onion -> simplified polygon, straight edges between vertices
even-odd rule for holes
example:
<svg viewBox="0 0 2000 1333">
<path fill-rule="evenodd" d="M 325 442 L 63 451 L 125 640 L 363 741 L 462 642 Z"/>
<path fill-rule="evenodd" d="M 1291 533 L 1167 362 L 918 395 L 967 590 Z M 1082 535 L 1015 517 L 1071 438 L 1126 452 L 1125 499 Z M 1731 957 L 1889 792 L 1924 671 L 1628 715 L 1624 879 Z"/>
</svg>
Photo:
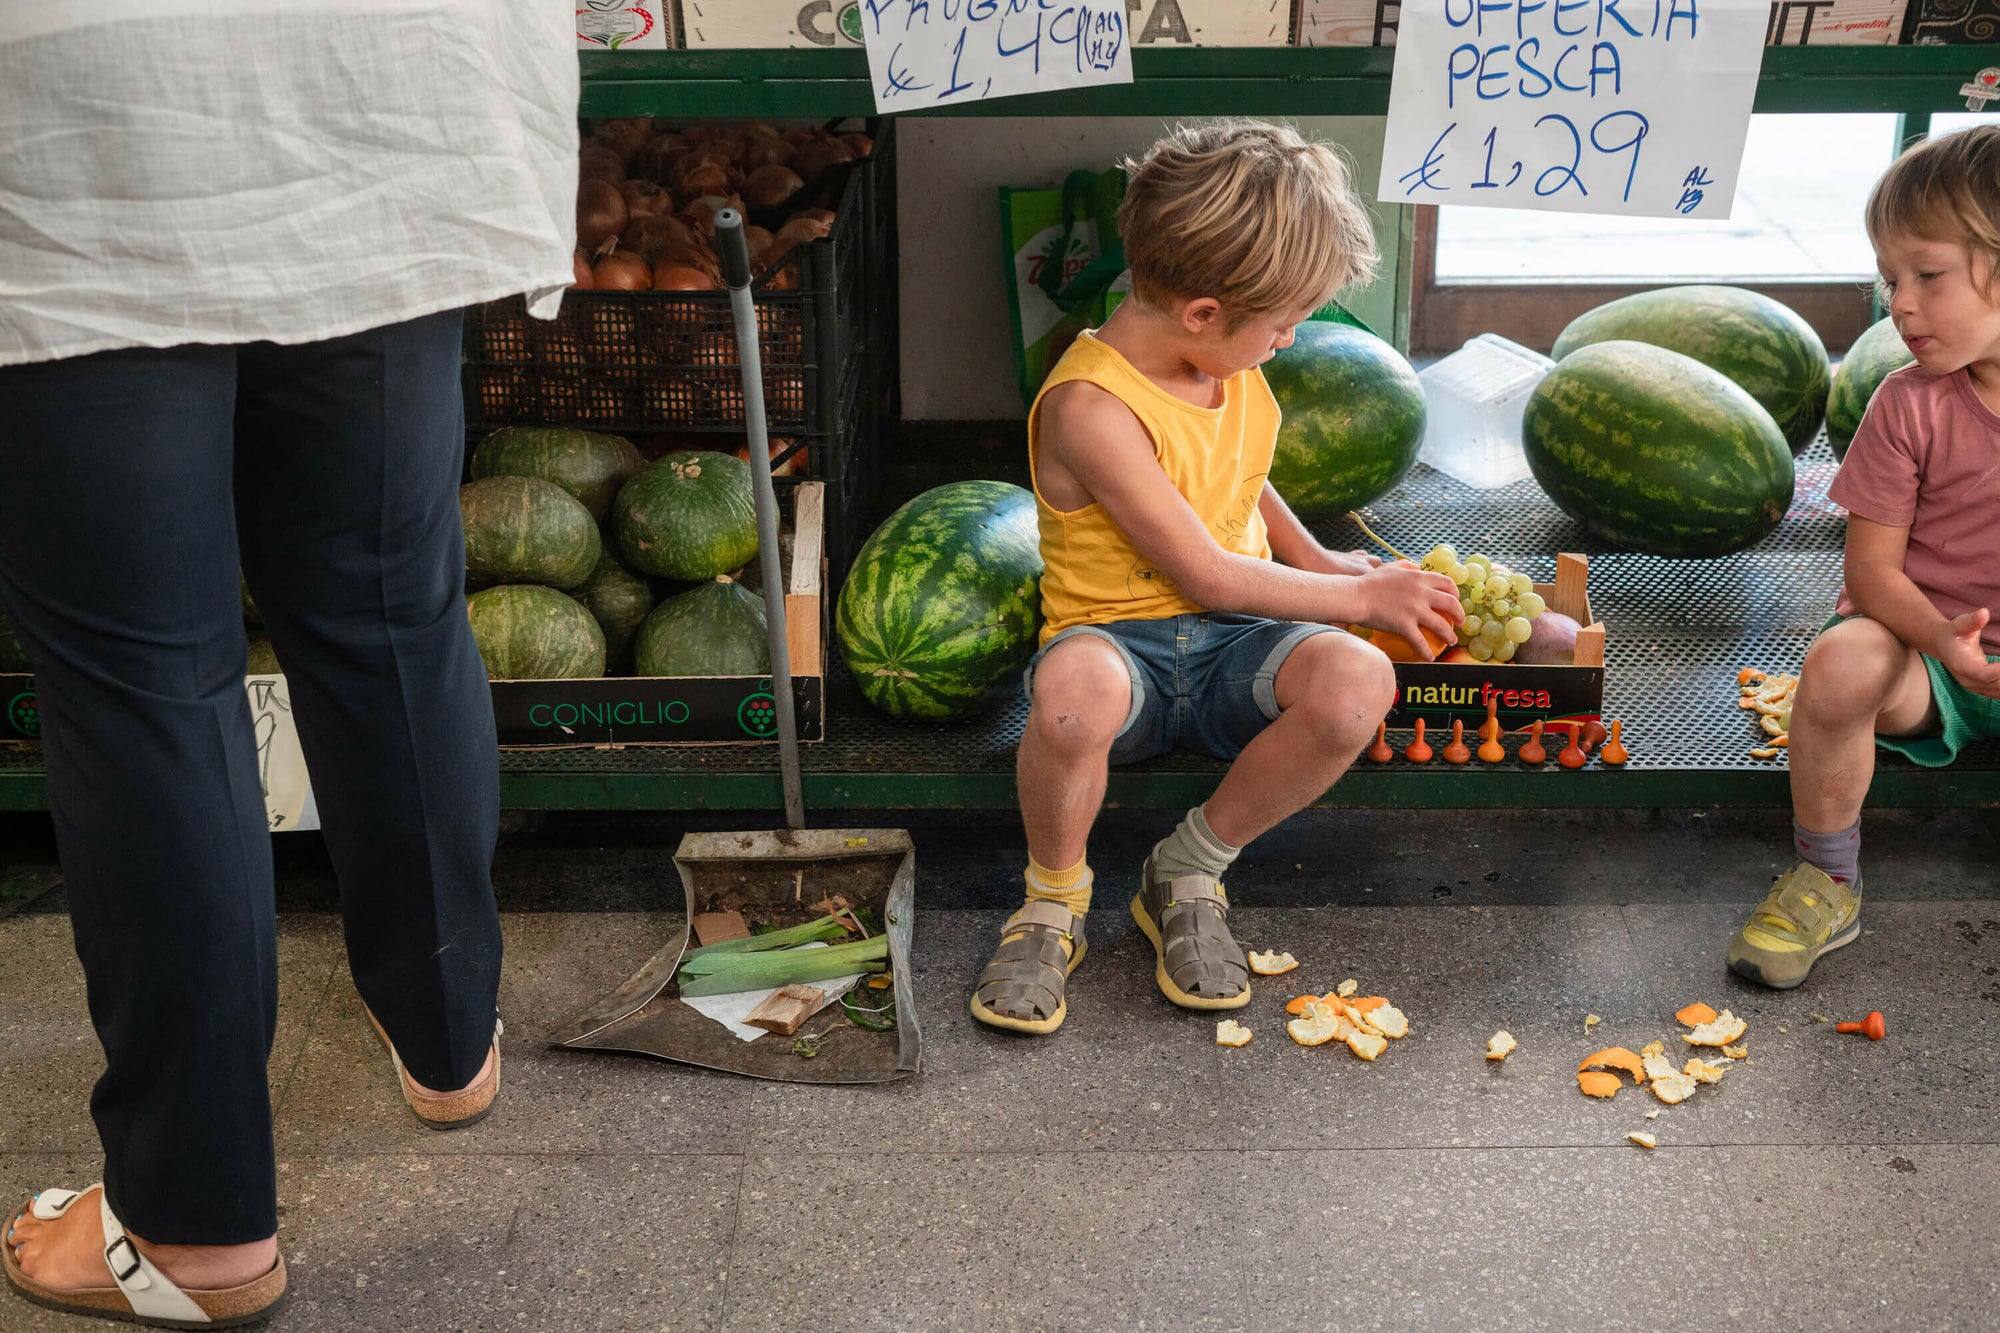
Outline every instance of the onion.
<svg viewBox="0 0 2000 1333">
<path fill-rule="evenodd" d="M 732 161 L 739 159 L 748 146 L 747 135 L 741 129 L 717 128 L 708 132 L 704 140 L 704 149 Z"/>
<path fill-rule="evenodd" d="M 776 246 L 781 250 L 788 250 L 809 242 L 827 237 L 831 230 L 829 225 L 815 218 L 799 216 L 791 219 L 780 228 L 774 238 Z"/>
<path fill-rule="evenodd" d="M 712 195 L 692 201 L 683 211 L 683 215 L 695 221 L 704 234 L 710 237 L 714 235 L 714 217 L 722 210 L 732 208 L 740 213 L 745 210 L 741 197 Z"/>
<path fill-rule="evenodd" d="M 673 214 L 675 210 L 674 197 L 665 187 L 646 179 L 635 179 L 621 182 L 619 188 L 628 208 L 628 216 L 632 219 Z"/>
<path fill-rule="evenodd" d="M 659 134 L 643 147 L 634 159 L 634 170 L 647 178 L 663 183 L 669 179 L 674 166 L 688 151 L 690 145 L 684 137 L 675 133 Z"/>
<path fill-rule="evenodd" d="M 592 272 L 595 288 L 601 290 L 643 291 L 652 287 L 651 268 L 642 257 L 630 251 L 616 250 L 598 260 Z"/>
<path fill-rule="evenodd" d="M 840 141 L 846 144 L 853 152 L 857 159 L 865 159 L 872 156 L 873 140 L 866 134 L 856 132 L 839 135 Z"/>
<path fill-rule="evenodd" d="M 804 208 L 791 215 L 793 219 L 800 218 L 811 218 L 822 222 L 830 228 L 837 220 L 837 215 L 832 209 L 818 208 Z"/>
<path fill-rule="evenodd" d="M 792 160 L 792 167 L 804 180 L 811 182 L 831 168 L 855 160 L 854 151 L 846 144 L 836 139 L 824 138 L 815 140 L 797 150 Z"/>
<path fill-rule="evenodd" d="M 617 235 L 628 223 L 628 210 L 623 196 L 615 185 L 603 180 L 592 179 L 580 182 L 577 195 L 577 241 L 584 249 L 593 251 L 605 241 Z"/>
<path fill-rule="evenodd" d="M 663 263 L 655 269 L 652 278 L 653 289 L 661 291 L 712 291 L 719 289 L 720 283 L 704 270 L 685 264 Z"/>
<path fill-rule="evenodd" d="M 708 273 L 719 281 L 720 275 L 719 261 L 715 253 L 705 243 L 694 240 L 667 242 L 659 248 L 654 264 L 656 270 L 662 267 L 684 266 L 694 268 Z"/>
<path fill-rule="evenodd" d="M 757 169 L 775 165 L 788 167 L 794 149 L 781 138 L 774 137 L 754 138 L 740 160 L 744 168 L 754 174 Z"/>
<path fill-rule="evenodd" d="M 586 145 L 579 150 L 579 179 L 584 180 L 597 179 L 615 181 L 623 180 L 626 175 L 623 161 L 615 151 L 600 145 Z"/>
<path fill-rule="evenodd" d="M 744 230 L 744 239 L 751 258 L 753 268 L 760 270 L 767 266 L 775 251 L 775 236 L 769 229 L 753 225 L 745 225 Z"/>
<path fill-rule="evenodd" d="M 782 206 L 804 188 L 804 180 L 787 166 L 774 164 L 760 167 L 750 173 L 744 183 L 742 194 L 747 203 L 753 207 L 769 208 Z"/>
<path fill-rule="evenodd" d="M 677 194 L 687 198 L 728 193 L 733 186 L 732 171 L 726 161 L 702 154 L 694 154 L 682 159 L 672 173 L 672 183 Z"/>
<path fill-rule="evenodd" d="M 589 290 L 594 287 L 593 272 L 588 256 L 579 248 L 573 256 L 573 278 L 572 287 L 583 290 Z"/>
<path fill-rule="evenodd" d="M 698 244 L 694 230 L 679 216 L 667 215 L 634 218 L 621 235 L 620 247 L 638 253 L 650 263 L 658 262 L 662 247 L 674 243 L 684 243 L 691 246 Z"/>
<path fill-rule="evenodd" d="M 629 161 L 644 147 L 653 134 L 649 122 L 642 118 L 624 118 L 598 122 L 587 142 L 602 145 L 618 153 L 621 158 Z"/>
</svg>

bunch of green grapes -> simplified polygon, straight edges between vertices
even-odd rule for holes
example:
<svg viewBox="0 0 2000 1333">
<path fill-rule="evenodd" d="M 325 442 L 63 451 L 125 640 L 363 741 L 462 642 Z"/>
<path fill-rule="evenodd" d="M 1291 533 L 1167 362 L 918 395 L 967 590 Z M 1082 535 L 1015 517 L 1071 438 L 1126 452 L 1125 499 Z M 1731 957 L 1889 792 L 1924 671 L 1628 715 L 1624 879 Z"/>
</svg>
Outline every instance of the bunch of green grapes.
<svg viewBox="0 0 2000 1333">
<path fill-rule="evenodd" d="M 1424 570 L 1445 574 L 1455 582 L 1466 617 L 1458 629 L 1459 643 L 1478 661 L 1510 662 L 1532 633 L 1531 621 L 1545 610 L 1545 599 L 1534 591 L 1532 579 L 1478 553 L 1460 560 L 1453 545 L 1441 543 L 1433 547 L 1420 563 Z"/>
</svg>

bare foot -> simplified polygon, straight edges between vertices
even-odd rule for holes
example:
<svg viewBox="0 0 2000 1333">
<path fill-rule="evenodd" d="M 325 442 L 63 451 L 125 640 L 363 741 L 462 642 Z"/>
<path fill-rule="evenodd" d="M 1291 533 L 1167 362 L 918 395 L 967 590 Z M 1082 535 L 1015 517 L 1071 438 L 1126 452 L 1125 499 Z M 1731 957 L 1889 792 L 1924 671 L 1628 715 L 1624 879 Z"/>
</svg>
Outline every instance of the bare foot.
<svg viewBox="0 0 2000 1333">
<path fill-rule="evenodd" d="M 90 1191 L 55 1220 L 42 1221 L 25 1209 L 11 1223 L 5 1242 L 15 1249 L 23 1271 L 37 1282 L 60 1291 L 115 1285 L 104 1254 L 105 1244 L 97 1191 Z M 157 1246 L 134 1235 L 130 1236 L 140 1253 L 183 1290 L 221 1290 L 240 1286 L 264 1276 L 276 1265 L 278 1253 L 275 1237 L 250 1244 L 230 1246 Z"/>
<path fill-rule="evenodd" d="M 491 1074 L 496 1054 L 494 1048 L 489 1048 L 488 1055 L 477 1076 L 466 1088 L 450 1091 L 433 1090 L 417 1082 L 405 1072 L 405 1076 L 416 1093 L 421 1097 L 436 1099 L 457 1096 L 484 1082 Z"/>
</svg>

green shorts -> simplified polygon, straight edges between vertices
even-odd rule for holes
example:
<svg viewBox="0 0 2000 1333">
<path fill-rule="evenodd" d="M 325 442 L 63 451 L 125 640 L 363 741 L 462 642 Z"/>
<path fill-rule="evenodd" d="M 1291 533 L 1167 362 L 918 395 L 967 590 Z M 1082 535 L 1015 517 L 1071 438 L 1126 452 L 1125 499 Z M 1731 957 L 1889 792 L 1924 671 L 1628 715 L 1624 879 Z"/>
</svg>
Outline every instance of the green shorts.
<svg viewBox="0 0 2000 1333">
<path fill-rule="evenodd" d="M 1948 766 L 1968 744 L 1983 738 L 2000 737 L 2000 702 L 1970 693 L 1939 661 L 1925 654 L 1924 661 L 1939 714 L 1939 729 L 1936 733 L 1902 736 L 1876 736 L 1877 744 L 1923 767 L 1936 768 Z M 1823 628 L 1830 628 L 1848 617 L 1834 615 Z M 1989 661 L 2000 660 L 1989 654 Z"/>
</svg>

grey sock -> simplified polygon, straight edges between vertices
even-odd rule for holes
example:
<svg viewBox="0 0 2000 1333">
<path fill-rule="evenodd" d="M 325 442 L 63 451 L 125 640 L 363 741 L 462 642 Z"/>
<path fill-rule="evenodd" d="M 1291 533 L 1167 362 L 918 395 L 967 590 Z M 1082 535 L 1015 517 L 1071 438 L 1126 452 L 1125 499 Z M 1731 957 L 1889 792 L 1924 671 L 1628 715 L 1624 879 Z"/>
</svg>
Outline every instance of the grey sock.
<svg viewBox="0 0 2000 1333">
<path fill-rule="evenodd" d="M 1195 807 L 1168 837 L 1155 847 L 1154 856 L 1156 874 L 1168 880 L 1188 874 L 1200 874 L 1220 879 L 1242 850 L 1222 841 L 1209 826 L 1202 807 Z"/>
<path fill-rule="evenodd" d="M 1852 885 L 1858 879 L 1859 819 L 1846 829 L 1833 832 L 1815 832 L 1794 821 L 1794 840 L 1798 852 L 1804 861 L 1817 867 L 1834 880 Z"/>
</svg>

